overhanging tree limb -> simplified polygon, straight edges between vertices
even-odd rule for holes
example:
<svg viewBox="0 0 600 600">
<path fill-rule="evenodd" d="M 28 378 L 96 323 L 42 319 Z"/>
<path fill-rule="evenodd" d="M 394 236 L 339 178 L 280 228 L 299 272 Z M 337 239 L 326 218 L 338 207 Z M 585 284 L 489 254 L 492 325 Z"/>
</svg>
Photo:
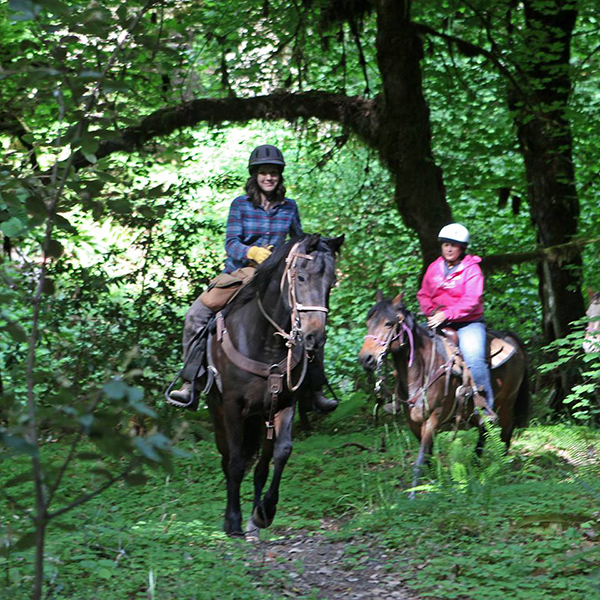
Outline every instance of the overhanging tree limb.
<svg viewBox="0 0 600 600">
<path fill-rule="evenodd" d="M 448 43 L 456 47 L 460 53 L 467 57 L 482 56 L 492 62 L 501 74 L 505 76 L 512 86 L 515 91 L 519 93 L 522 99 L 527 102 L 528 96 L 523 90 L 513 74 L 507 67 L 498 57 L 495 52 L 474 44 L 456 36 L 444 33 L 424 24 L 416 23 L 414 27 L 421 33 L 442 39 Z"/>
<path fill-rule="evenodd" d="M 600 238 L 580 239 L 568 243 L 547 247 L 539 247 L 532 251 L 517 253 L 491 255 L 482 259 L 481 267 L 487 272 L 504 270 L 517 265 L 529 262 L 535 262 L 543 260 L 553 263 L 559 263 L 570 260 L 573 255 L 578 252 L 587 245 L 600 243 Z"/>
<path fill-rule="evenodd" d="M 369 145 L 375 145 L 378 132 L 378 102 L 373 100 L 326 92 L 316 92 L 296 93 L 276 92 L 270 95 L 242 98 L 198 99 L 175 106 L 162 108 L 145 117 L 139 124 L 122 130 L 117 138 L 102 142 L 95 154 L 99 160 L 116 152 L 133 152 L 139 149 L 147 142 L 155 138 L 168 135 L 182 128 L 191 127 L 203 122 L 211 124 L 226 122 L 244 123 L 255 119 L 294 121 L 298 119 L 313 118 L 336 122 L 349 127 Z M 73 164 L 77 170 L 91 164 L 79 151 L 75 156 Z"/>
</svg>

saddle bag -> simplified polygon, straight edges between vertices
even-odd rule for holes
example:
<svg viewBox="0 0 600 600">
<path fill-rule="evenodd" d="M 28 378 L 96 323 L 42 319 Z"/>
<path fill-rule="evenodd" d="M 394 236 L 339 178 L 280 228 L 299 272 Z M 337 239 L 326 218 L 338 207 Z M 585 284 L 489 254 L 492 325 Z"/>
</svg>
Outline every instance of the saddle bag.
<svg viewBox="0 0 600 600">
<path fill-rule="evenodd" d="M 254 276 L 256 268 L 249 266 L 234 271 L 230 273 L 222 273 L 213 279 L 205 291 L 200 295 L 200 299 L 205 306 L 214 311 L 217 312 L 224 308 L 243 288 Z"/>
</svg>

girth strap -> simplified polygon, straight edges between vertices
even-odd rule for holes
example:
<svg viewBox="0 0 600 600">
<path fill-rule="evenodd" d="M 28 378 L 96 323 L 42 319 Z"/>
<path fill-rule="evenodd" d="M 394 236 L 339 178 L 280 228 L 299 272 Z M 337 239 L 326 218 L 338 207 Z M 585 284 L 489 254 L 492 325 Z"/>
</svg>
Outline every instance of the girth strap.
<svg viewBox="0 0 600 600">
<path fill-rule="evenodd" d="M 223 314 L 220 312 L 216 314 L 217 330 L 217 339 L 221 344 L 223 349 L 229 360 L 237 366 L 245 371 L 267 379 L 276 369 L 281 373 L 287 372 L 287 356 L 279 362 L 273 365 L 254 360 L 244 355 L 238 351 L 231 340 L 226 328 Z M 289 368 L 291 370 L 299 364 L 303 354 L 303 347 L 296 347 L 292 355 L 292 359 Z"/>
</svg>

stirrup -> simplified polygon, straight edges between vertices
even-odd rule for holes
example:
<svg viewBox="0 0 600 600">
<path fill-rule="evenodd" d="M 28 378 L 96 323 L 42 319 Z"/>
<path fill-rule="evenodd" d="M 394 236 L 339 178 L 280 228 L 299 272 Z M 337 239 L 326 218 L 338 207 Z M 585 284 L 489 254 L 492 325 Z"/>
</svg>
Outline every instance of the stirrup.
<svg viewBox="0 0 600 600">
<path fill-rule="evenodd" d="M 487 406 L 483 407 L 477 406 L 473 409 L 479 421 L 479 425 L 485 425 L 486 422 L 490 425 L 495 425 L 498 423 L 499 419 L 498 415 L 492 409 Z"/>
<path fill-rule="evenodd" d="M 491 425 L 497 424 L 499 418 L 495 411 L 488 405 L 486 397 L 482 389 L 477 388 L 473 388 L 473 399 L 474 411 L 482 425 L 484 424 L 484 420 Z"/>
<path fill-rule="evenodd" d="M 174 391 L 176 392 L 180 390 L 173 390 L 173 388 L 181 376 L 182 369 L 176 377 L 170 384 L 165 392 L 165 400 L 170 405 L 180 408 L 193 409 L 195 402 L 197 407 L 197 397 L 195 393 L 195 382 L 187 382 L 183 379 L 184 383 L 188 383 L 190 386 L 189 397 L 188 401 L 174 399 L 170 394 Z"/>
</svg>

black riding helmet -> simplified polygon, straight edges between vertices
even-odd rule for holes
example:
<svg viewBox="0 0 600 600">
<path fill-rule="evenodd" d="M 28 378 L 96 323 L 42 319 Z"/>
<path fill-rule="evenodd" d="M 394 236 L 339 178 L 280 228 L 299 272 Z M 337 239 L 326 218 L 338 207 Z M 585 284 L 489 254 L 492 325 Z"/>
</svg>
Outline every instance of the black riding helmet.
<svg viewBox="0 0 600 600">
<path fill-rule="evenodd" d="M 252 174 L 256 167 L 265 164 L 272 164 L 280 167 L 280 172 L 284 171 L 285 163 L 282 152 L 276 147 L 272 145 L 260 145 L 253 150 L 250 156 L 248 165 L 250 173 Z"/>
</svg>

